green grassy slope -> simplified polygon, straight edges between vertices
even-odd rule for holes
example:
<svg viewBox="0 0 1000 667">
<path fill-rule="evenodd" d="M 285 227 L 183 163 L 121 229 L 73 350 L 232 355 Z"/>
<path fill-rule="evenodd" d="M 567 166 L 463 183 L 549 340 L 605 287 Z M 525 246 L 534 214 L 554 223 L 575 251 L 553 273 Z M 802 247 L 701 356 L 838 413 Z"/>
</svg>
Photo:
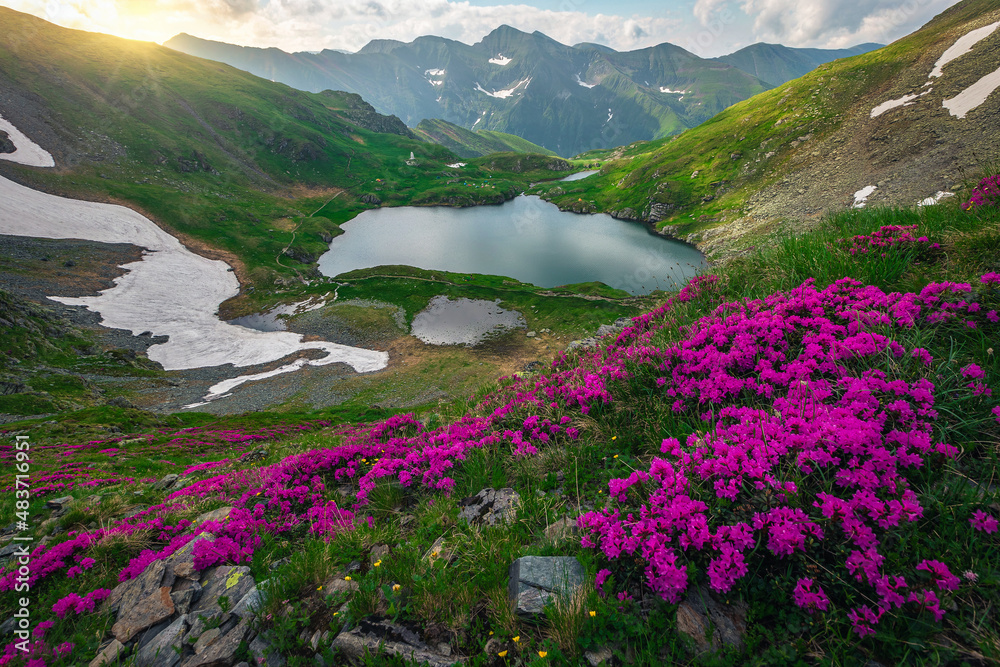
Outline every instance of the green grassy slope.
<svg viewBox="0 0 1000 667">
<path fill-rule="evenodd" d="M 849 206 L 853 192 L 869 184 L 884 184 L 870 203 L 912 205 L 923 198 L 962 182 L 961 174 L 996 157 L 996 148 L 991 139 L 1000 129 L 990 102 L 970 113 L 967 119 L 952 118 L 941 108 L 942 98 L 952 97 L 996 66 L 993 57 L 1000 47 L 997 33 L 981 43 L 970 55 L 952 64 L 928 96 L 894 114 L 871 119 L 868 114 L 875 105 L 921 88 L 936 58 L 963 33 L 1000 18 L 1000 4 L 994 0 L 972 0 L 956 5 L 918 31 L 878 51 L 826 64 L 798 79 L 730 107 L 699 126 L 673 138 L 631 144 L 616 150 L 587 153 L 580 157 L 609 160 L 599 174 L 569 188 L 545 186 L 542 194 L 564 208 L 582 211 L 605 211 L 621 217 L 676 225 L 675 234 L 686 235 L 742 217 L 816 220 L 821 213 Z"/>
<path fill-rule="evenodd" d="M 424 119 L 413 129 L 416 136 L 426 141 L 444 146 L 460 157 L 467 158 L 484 156 L 491 153 L 508 152 L 532 153 L 546 155 L 555 155 L 555 153 L 516 135 L 493 131 L 473 131 L 440 119 Z"/>
</svg>

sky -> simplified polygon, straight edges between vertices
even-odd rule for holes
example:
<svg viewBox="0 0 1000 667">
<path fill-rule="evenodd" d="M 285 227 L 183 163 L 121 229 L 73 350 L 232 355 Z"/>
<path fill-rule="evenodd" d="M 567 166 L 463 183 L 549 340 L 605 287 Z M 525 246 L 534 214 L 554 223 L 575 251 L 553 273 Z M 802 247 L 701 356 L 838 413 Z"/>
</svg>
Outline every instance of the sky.
<svg viewBox="0 0 1000 667">
<path fill-rule="evenodd" d="M 759 41 L 798 47 L 841 48 L 867 42 L 888 43 L 915 30 L 958 0 L 536 0 L 507 4 L 500 0 L 0 0 L 1 5 L 36 15 L 59 25 L 161 43 L 181 31 L 203 38 L 250 46 L 275 47 L 288 51 L 316 51 L 326 48 L 355 51 L 372 39 L 386 38 L 409 41 L 420 35 L 437 35 L 473 44 L 503 23 L 528 32 L 539 31 L 563 43 L 595 42 L 625 51 L 668 41 L 704 57 L 722 55 Z"/>
</svg>

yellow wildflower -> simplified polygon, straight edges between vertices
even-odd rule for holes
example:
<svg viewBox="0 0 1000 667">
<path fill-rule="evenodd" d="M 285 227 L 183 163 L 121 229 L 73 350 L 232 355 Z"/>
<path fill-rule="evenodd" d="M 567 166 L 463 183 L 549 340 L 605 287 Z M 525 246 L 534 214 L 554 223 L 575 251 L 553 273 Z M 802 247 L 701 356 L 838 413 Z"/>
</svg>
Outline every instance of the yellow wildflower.
<svg viewBox="0 0 1000 667">
<path fill-rule="evenodd" d="M 545 651 L 538 651 L 538 654 L 540 658 L 544 658 L 547 656 L 547 652 Z"/>
<path fill-rule="evenodd" d="M 520 639 L 519 634 L 518 636 L 514 636 L 512 639 L 512 641 L 516 643 L 519 642 Z"/>
<path fill-rule="evenodd" d="M 509 651 L 505 650 L 498 653 L 498 657 L 500 657 L 502 658 L 506 656 L 508 652 Z"/>
<path fill-rule="evenodd" d="M 399 584 L 395 584 L 392 586 L 392 590 L 395 592 L 399 591 L 401 587 Z"/>
<path fill-rule="evenodd" d="M 596 617 L 596 611 L 592 610 L 589 612 L 590 617 Z"/>
</svg>

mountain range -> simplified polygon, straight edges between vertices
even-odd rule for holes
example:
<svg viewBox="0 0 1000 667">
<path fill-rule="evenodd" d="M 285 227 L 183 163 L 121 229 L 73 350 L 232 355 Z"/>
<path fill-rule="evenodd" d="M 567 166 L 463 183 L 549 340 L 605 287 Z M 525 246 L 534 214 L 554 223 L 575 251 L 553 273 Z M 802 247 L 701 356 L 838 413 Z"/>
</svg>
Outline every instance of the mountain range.
<svg viewBox="0 0 1000 667">
<path fill-rule="evenodd" d="M 224 62 L 257 75 L 307 91 L 340 90 L 358 93 L 381 113 L 396 115 L 412 128 L 427 119 L 441 119 L 470 130 L 489 130 L 512 134 L 566 157 L 588 150 L 673 135 L 704 122 L 723 109 L 815 67 L 819 63 L 877 47 L 867 44 L 844 51 L 799 50 L 771 45 L 755 45 L 721 59 L 704 59 L 669 43 L 624 53 L 596 44 L 564 45 L 539 32 L 525 33 L 504 24 L 473 45 L 427 35 L 408 43 L 391 40 L 374 40 L 353 55 L 335 51 L 288 53 L 280 50 L 237 46 L 179 34 L 164 45 L 198 57 Z"/>
<path fill-rule="evenodd" d="M 633 144 L 611 151 L 597 151 L 582 157 L 606 160 L 601 173 L 567 187 L 553 186 L 546 196 L 564 208 L 585 212 L 603 211 L 624 218 L 646 221 L 708 249 L 731 240 L 744 244 L 779 221 L 791 222 L 796 230 L 818 223 L 829 214 L 855 205 L 912 207 L 923 201 L 961 193 L 977 175 L 990 168 L 1000 130 L 996 88 L 1000 87 L 1000 5 L 994 0 L 967 0 L 945 11 L 915 32 L 880 50 L 819 66 L 816 70 L 729 108 L 702 125 L 671 138 Z"/>
</svg>

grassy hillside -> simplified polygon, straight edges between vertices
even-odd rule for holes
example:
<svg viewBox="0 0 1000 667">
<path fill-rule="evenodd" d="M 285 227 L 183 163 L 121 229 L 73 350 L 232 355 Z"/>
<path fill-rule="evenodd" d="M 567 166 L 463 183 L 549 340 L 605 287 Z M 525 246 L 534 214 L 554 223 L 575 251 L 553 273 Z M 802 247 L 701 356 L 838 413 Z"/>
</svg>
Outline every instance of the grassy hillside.
<svg viewBox="0 0 1000 667">
<path fill-rule="evenodd" d="M 207 423 L 196 417 L 151 419 L 136 411 L 84 412 L 63 423 L 25 423 L 7 427 L 31 439 L 34 494 L 26 514 L 35 534 L 51 536 L 31 557 L 43 570 L 33 583 L 33 623 L 52 622 L 33 650 L 54 667 L 90 660 L 115 619 L 104 607 L 75 606 L 75 598 L 128 579 L 197 533 L 210 530 L 225 541 L 195 567 L 244 562 L 256 581 L 270 580 L 253 628 L 292 666 L 347 661 L 331 642 L 349 628 L 386 619 L 400 623 L 436 648 L 474 665 L 581 665 L 588 651 L 625 664 L 987 664 L 1000 658 L 996 597 L 1000 594 L 997 472 L 1000 368 L 994 350 L 1000 305 L 1000 211 L 994 203 L 965 211 L 954 202 L 920 211 L 861 210 L 830 218 L 820 232 L 775 238 L 715 275 L 698 278 L 660 308 L 633 319 L 625 331 L 524 377 L 507 377 L 465 401 L 359 425 L 337 425 L 351 414 L 252 415 Z M 507 600 L 508 566 L 523 555 L 576 557 L 587 571 L 584 587 L 534 620 L 514 615 Z M 678 604 L 698 587 L 743 628 L 739 644 L 705 652 L 705 637 L 685 635 Z M 513 522 L 471 527 L 458 517 L 464 499 L 486 487 L 511 487 L 521 496 Z M 44 501 L 66 493 L 81 500 L 52 520 Z M 202 526 L 191 519 L 222 506 L 248 508 Z M 335 525 L 316 521 L 317 508 L 340 504 Z M 168 493 L 152 485 L 167 472 L 184 478 Z M 566 535 L 549 526 L 564 516 L 579 529 Z M 73 644 L 71 656 L 52 654 L 64 641 Z M 14 519 L 14 506 L 0 508 L 0 522 Z M 383 655 L 367 664 L 404 664 Z M 121 424 L 119 434 L 101 428 L 110 422 Z M 251 658 L 245 643 L 233 659 Z"/>
<path fill-rule="evenodd" d="M 384 206 L 417 203 L 497 203 L 519 191 L 531 176 L 469 172 L 472 179 L 493 177 L 492 188 L 471 191 L 449 181 L 446 165 L 456 158 L 446 149 L 414 139 L 398 119 L 381 116 L 356 96 L 336 92 L 304 93 L 231 68 L 151 44 L 59 28 L 33 17 L 0 7 L 5 29 L 0 37 L 0 87 L 5 91 L 0 112 L 55 156 L 59 168 L 49 172 L 1 164 L 2 173 L 38 188 L 81 198 L 120 201 L 135 206 L 175 232 L 229 254 L 247 267 L 243 275 L 267 283 L 272 275 L 308 271 L 312 260 L 325 249 L 324 237 L 337 233 L 336 225 L 369 206 L 359 198 L 374 194 Z M 406 164 L 411 152 L 418 158 L 415 165 Z M 287 248 L 288 261 L 275 260 Z"/>
<path fill-rule="evenodd" d="M 464 158 L 479 157 L 492 153 L 509 152 L 530 153 L 553 156 L 555 153 L 518 136 L 489 130 L 472 131 L 440 119 L 424 119 L 413 129 L 416 136 L 426 141 L 444 146 L 457 155 Z"/>
<path fill-rule="evenodd" d="M 951 64 L 945 77 L 935 82 L 932 92 L 913 105 L 872 120 L 870 110 L 887 100 L 921 88 L 939 55 L 964 33 L 1000 18 L 1000 4 L 993 0 L 974 0 L 956 5 L 916 32 L 880 50 L 824 65 L 805 76 L 732 106 L 701 125 L 678 136 L 651 142 L 636 142 L 612 152 L 586 153 L 582 157 L 608 160 L 600 173 L 571 187 L 547 186 L 545 196 L 568 210 L 608 212 L 619 217 L 651 221 L 659 227 L 670 225 L 675 234 L 709 242 L 703 231 L 736 220 L 729 233 L 746 241 L 748 232 L 769 221 L 817 222 L 823 214 L 851 205 L 854 193 L 867 185 L 881 184 L 869 205 L 912 205 L 935 192 L 963 185 L 966 175 L 986 167 L 996 156 L 996 148 L 988 138 L 999 128 L 989 102 L 963 119 L 952 118 L 941 106 L 943 98 L 951 97 L 994 68 L 993 54 L 1000 45 L 1000 35 L 995 33 L 965 57 Z"/>
</svg>

